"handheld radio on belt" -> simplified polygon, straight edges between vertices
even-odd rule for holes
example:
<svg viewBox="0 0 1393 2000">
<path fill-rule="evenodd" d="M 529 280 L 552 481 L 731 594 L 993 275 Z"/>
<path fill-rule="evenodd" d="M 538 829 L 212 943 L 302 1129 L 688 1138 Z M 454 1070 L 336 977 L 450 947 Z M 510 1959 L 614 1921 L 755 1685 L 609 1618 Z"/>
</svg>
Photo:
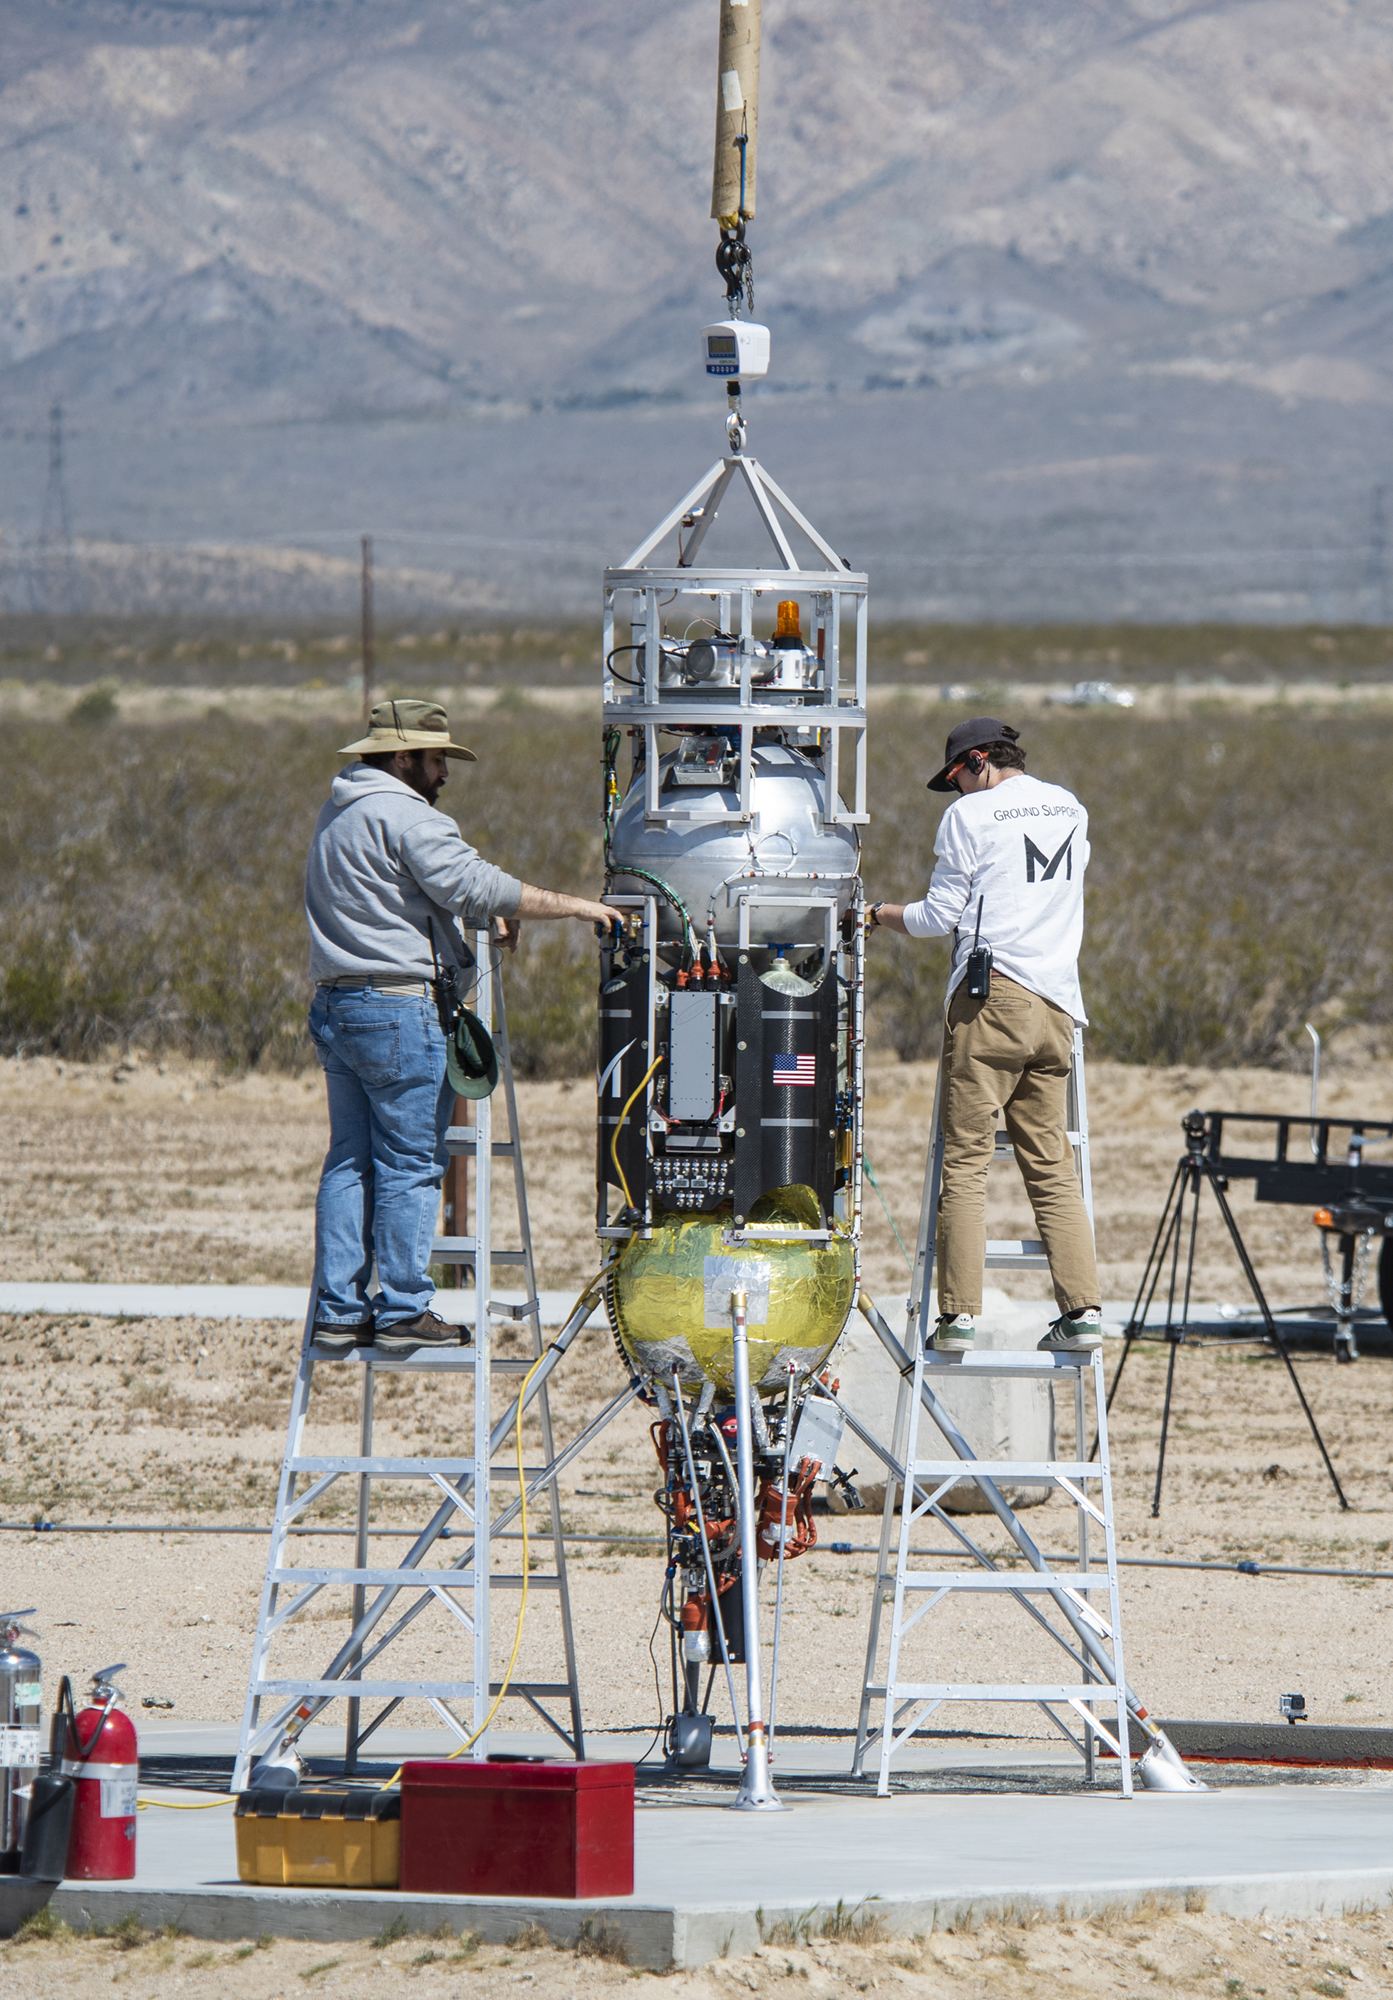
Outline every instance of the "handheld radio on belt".
<svg viewBox="0 0 1393 2000">
<path fill-rule="evenodd" d="M 979 903 L 972 951 L 967 961 L 966 990 L 970 997 L 981 998 L 990 997 L 993 958 L 991 947 L 980 944 L 980 933 L 984 898 L 979 898 Z"/>
</svg>

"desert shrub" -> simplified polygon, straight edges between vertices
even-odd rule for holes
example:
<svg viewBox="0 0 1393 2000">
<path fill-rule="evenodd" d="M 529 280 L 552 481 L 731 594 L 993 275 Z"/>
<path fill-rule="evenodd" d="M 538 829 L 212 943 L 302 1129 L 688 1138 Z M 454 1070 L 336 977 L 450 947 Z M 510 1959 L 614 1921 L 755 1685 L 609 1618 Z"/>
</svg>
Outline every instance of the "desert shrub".
<svg viewBox="0 0 1393 2000">
<path fill-rule="evenodd" d="M 1096 1052 L 1131 1062 L 1279 1064 L 1291 1060 L 1307 1018 L 1327 1032 L 1356 1020 L 1379 1028 L 1393 1021 L 1393 983 L 1383 946 L 1393 915 L 1393 832 L 1381 808 L 1393 723 L 1375 710 L 1329 715 L 1276 707 L 1251 715 L 1218 710 L 1153 721 L 1118 713 L 1041 715 L 1025 731 L 1032 771 L 1075 789 L 1090 809 L 1092 845 L 1082 975 Z M 308 1061 L 302 871 L 314 819 L 339 763 L 331 726 L 238 722 L 217 710 L 157 727 L 112 716 L 72 736 L 8 717 L 6 783 L 0 794 L 0 1048 L 87 1056 L 129 1042 L 212 1055 L 234 1066 Z M 481 763 L 453 773 L 441 802 L 485 855 L 530 882 L 572 891 L 600 886 L 598 715 L 553 712 L 514 700 L 466 725 Z M 874 712 L 864 873 L 872 896 L 908 901 L 928 884 L 941 805 L 923 790 L 946 731 L 941 709 Z M 592 1064 L 595 954 L 587 928 L 570 923 L 526 926 L 523 948 L 505 969 L 514 1060 L 523 1075 L 582 1075 Z M 868 982 L 871 1040 L 909 1060 L 937 1052 L 947 948 L 879 934 L 871 946 Z"/>
<path fill-rule="evenodd" d="M 114 1043 L 213 1055 L 234 1066 L 308 1061 L 303 866 L 315 818 L 336 770 L 337 730 L 233 721 L 216 709 L 200 719 L 155 726 L 106 719 L 94 744 L 9 718 L 7 779 L 0 801 L 0 1049 L 92 1056 Z M 468 733 L 482 763 L 453 778 L 441 801 L 487 858 L 535 883 L 566 890 L 598 884 L 594 731 L 523 706 L 475 722 Z M 584 926 L 529 926 L 525 946 L 507 970 L 514 1057 L 523 1074 L 577 1073 L 591 1062 L 594 950 Z"/>
<path fill-rule="evenodd" d="M 1393 831 L 1380 807 L 1393 740 L 1393 724 L 1376 712 L 1331 716 L 1275 708 L 1252 716 L 1224 712 L 1145 722 L 1119 713 L 1039 718 L 1025 732 L 1032 773 L 1070 786 L 1089 808 L 1091 845 L 1081 977 L 1097 1053 L 1142 1063 L 1283 1064 L 1297 1055 L 1305 1020 L 1329 1031 L 1356 1021 L 1381 1027 L 1393 1020 L 1393 986 L 1383 942 L 1393 913 Z M 897 902 L 922 894 L 931 873 L 938 811 L 923 790 L 944 731 L 881 729 L 872 735 L 872 786 L 865 875 L 872 895 Z M 937 1050 L 946 948 L 881 937 L 873 943 L 868 987 L 872 1028 L 905 1059 Z"/>
<path fill-rule="evenodd" d="M 605 1916 L 584 1918 L 574 1947 L 577 1958 L 593 1958 L 621 1965 L 629 1964 L 629 1945 L 623 1929 Z"/>
</svg>

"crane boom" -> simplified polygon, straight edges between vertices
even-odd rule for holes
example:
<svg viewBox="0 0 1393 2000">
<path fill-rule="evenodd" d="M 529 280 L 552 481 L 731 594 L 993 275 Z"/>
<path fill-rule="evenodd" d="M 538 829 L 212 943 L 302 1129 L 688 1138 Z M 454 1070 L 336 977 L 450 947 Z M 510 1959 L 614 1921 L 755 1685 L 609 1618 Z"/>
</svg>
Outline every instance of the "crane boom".
<svg viewBox="0 0 1393 2000">
<path fill-rule="evenodd" d="M 725 229 L 731 230 L 754 217 L 761 21 L 761 0 L 720 0 L 720 14 L 716 132 L 711 215 Z"/>
</svg>

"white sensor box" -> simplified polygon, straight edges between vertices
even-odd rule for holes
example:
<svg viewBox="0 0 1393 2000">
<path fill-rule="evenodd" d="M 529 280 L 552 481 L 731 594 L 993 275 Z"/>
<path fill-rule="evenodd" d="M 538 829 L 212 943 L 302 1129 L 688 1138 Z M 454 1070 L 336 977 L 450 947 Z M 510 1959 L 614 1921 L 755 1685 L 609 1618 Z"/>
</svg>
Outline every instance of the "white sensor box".
<svg viewBox="0 0 1393 2000">
<path fill-rule="evenodd" d="M 768 328 L 754 323 L 728 320 L 703 328 L 701 335 L 702 353 L 707 375 L 721 377 L 759 378 L 767 375 L 770 356 L 770 337 Z"/>
</svg>

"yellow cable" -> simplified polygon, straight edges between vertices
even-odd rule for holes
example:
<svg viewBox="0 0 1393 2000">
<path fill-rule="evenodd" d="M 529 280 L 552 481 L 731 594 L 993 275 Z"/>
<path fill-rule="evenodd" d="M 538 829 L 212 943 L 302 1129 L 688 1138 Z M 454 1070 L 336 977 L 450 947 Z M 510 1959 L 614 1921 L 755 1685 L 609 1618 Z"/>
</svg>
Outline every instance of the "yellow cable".
<svg viewBox="0 0 1393 2000">
<path fill-rule="evenodd" d="M 546 1357 L 544 1352 L 528 1372 L 519 1391 L 515 1429 L 516 1457 L 519 1487 L 521 1547 L 522 1560 L 520 1602 L 511 1656 L 500 1685 L 499 1692 L 482 1724 L 445 1761 L 452 1761 L 463 1755 L 488 1728 L 509 1687 L 519 1654 L 529 1588 L 529 1535 L 522 1425 L 525 1396 L 534 1376 Z"/>
<path fill-rule="evenodd" d="M 138 1810 L 153 1808 L 184 1811 L 200 1811 L 235 1803 L 236 1794 L 205 1802 L 191 1803 L 180 1803 L 142 1798 L 137 1799 Z"/>
<path fill-rule="evenodd" d="M 632 1106 L 649 1081 L 664 1058 L 659 1054 L 627 1101 L 616 1125 L 611 1144 L 611 1157 L 625 1197 L 626 1205 L 632 1209 L 634 1205 L 629 1187 L 618 1158 L 617 1144 Z"/>
<path fill-rule="evenodd" d="M 518 1659 L 529 1590 L 529 1540 L 526 1483 L 523 1449 L 522 1422 L 526 1393 L 547 1355 L 548 1348 L 535 1362 L 524 1378 L 519 1392 L 515 1427 L 516 1459 L 519 1489 L 522 1568 L 520 1604 L 511 1656 L 497 1695 L 483 1723 L 444 1761 L 454 1761 L 464 1754 L 487 1729 L 506 1694 Z M 590 1298 L 597 1298 L 602 1271 L 578 1297 L 577 1306 Z M 389 1783 L 400 1779 L 401 1767 Z"/>
<path fill-rule="evenodd" d="M 523 1451 L 522 1421 L 526 1392 L 546 1356 L 545 1351 L 535 1362 L 524 1378 L 518 1394 L 515 1428 L 516 1459 L 519 1487 L 522 1568 L 519 1610 L 511 1655 L 497 1694 L 483 1722 L 445 1761 L 453 1761 L 464 1755 L 487 1730 L 508 1690 L 519 1654 L 529 1590 L 529 1538 L 526 1481 Z M 404 1766 L 400 1766 L 380 1789 L 388 1789 L 400 1781 Z M 480 1483 L 476 1477 L 476 1492 Z"/>
</svg>

